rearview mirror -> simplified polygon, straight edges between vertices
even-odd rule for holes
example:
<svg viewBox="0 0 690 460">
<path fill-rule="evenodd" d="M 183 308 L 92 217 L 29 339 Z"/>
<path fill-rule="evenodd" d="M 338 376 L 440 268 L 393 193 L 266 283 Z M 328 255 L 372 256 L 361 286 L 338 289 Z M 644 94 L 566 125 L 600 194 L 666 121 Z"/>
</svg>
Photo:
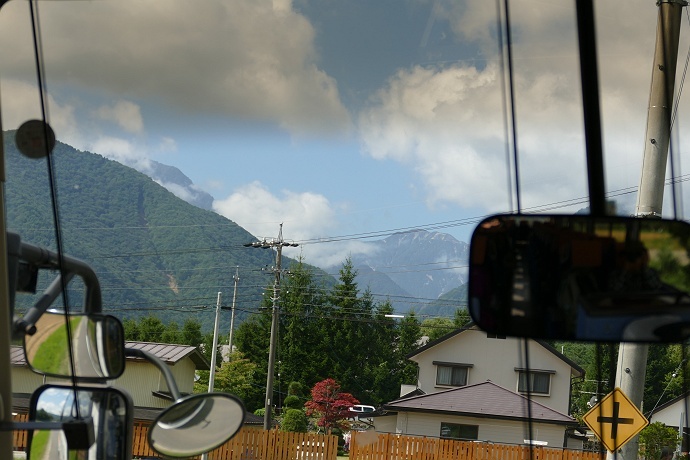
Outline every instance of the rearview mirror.
<svg viewBox="0 0 690 460">
<path fill-rule="evenodd" d="M 615 217 L 594 217 L 586 215 L 496 215 L 483 220 L 474 231 L 471 241 L 468 295 L 468 308 L 476 324 L 491 334 L 550 339 L 596 341 L 673 342 L 684 340 L 690 336 L 690 271 L 688 266 L 690 225 L 680 221 Z"/>
<path fill-rule="evenodd" d="M 107 459 L 124 460 L 131 459 L 132 445 L 133 404 L 131 399 L 126 393 L 114 388 L 97 388 L 45 385 L 33 394 L 30 407 L 30 419 L 37 422 L 62 422 L 66 426 L 61 430 L 44 430 L 38 429 L 30 431 L 28 443 L 31 458 L 78 458 L 73 454 L 68 456 L 68 451 L 88 451 L 87 455 L 78 457 L 93 460 L 103 460 Z M 84 442 L 85 434 L 77 430 L 71 430 L 66 427 L 74 426 L 75 420 L 85 421 L 91 430 L 92 438 L 96 432 L 97 442 L 89 443 Z"/>
<path fill-rule="evenodd" d="M 66 320 L 64 313 L 49 311 L 43 314 L 36 323 L 36 332 L 32 335 L 24 335 L 24 349 L 27 363 L 36 372 L 50 376 L 61 378 L 72 378 L 72 368 L 76 378 L 95 381 L 118 378 L 123 372 L 125 364 L 124 349 L 124 334 L 122 325 L 118 319 L 112 316 L 97 314 L 70 314 Z M 71 365 L 67 337 L 67 326 L 69 322 L 73 367 Z"/>
<path fill-rule="evenodd" d="M 216 393 L 194 395 L 180 400 L 160 414 L 156 420 L 151 426 L 148 433 L 149 444 L 155 451 L 165 456 L 174 457 L 190 457 L 208 452 L 222 445 L 234 436 L 243 425 L 245 413 L 245 409 L 240 399 L 228 394 Z"/>
</svg>

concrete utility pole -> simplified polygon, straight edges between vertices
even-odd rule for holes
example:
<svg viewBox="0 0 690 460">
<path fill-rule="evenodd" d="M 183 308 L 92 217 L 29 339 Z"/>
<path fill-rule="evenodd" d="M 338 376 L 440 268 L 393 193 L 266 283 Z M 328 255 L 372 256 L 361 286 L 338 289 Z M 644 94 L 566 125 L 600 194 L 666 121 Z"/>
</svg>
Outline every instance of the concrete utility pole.
<svg viewBox="0 0 690 460">
<path fill-rule="evenodd" d="M 688 4 L 682 0 L 664 0 L 658 2 L 658 15 L 655 50 L 649 103 L 642 172 L 636 208 L 636 216 L 642 218 L 661 218 L 668 150 L 670 141 L 671 121 L 682 8 Z M 621 343 L 619 349 L 615 385 L 620 388 L 638 408 L 642 408 L 648 350 L 647 344 L 629 343 Z M 620 452 L 624 460 L 636 460 L 638 456 L 638 436 L 623 446 Z"/>
<path fill-rule="evenodd" d="M 234 324 L 235 316 L 236 297 L 239 278 L 239 269 L 240 268 L 236 267 L 236 274 L 233 276 L 234 284 L 233 298 L 231 310 L 231 318 L 228 345 L 229 343 L 229 349 L 228 354 L 232 353 Z"/>
<path fill-rule="evenodd" d="M 278 238 L 269 240 L 265 239 L 262 241 L 244 244 L 245 247 L 264 248 L 262 249 L 276 248 L 276 265 L 274 268 L 275 277 L 272 302 L 272 317 L 270 338 L 266 393 L 264 423 L 264 430 L 271 430 L 271 422 L 272 402 L 275 359 L 278 335 L 278 325 L 279 313 L 278 304 L 280 288 L 281 263 L 282 255 L 282 247 L 286 246 L 297 247 L 297 243 L 288 243 L 283 240 L 282 233 L 282 224 L 281 222 Z"/>
<path fill-rule="evenodd" d="M 208 393 L 210 393 L 214 391 L 215 374 L 216 368 L 217 350 L 218 340 L 219 322 L 221 306 L 221 299 L 222 293 L 218 291 L 217 296 L 217 301 L 214 325 L 213 343 L 212 347 L 211 364 L 209 379 Z"/>
</svg>

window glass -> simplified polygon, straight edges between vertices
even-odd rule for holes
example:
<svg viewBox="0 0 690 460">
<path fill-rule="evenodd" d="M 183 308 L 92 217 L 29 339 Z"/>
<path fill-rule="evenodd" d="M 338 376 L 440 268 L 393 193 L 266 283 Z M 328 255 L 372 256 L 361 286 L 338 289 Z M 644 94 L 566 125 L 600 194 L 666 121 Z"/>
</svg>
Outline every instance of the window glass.
<svg viewBox="0 0 690 460">
<path fill-rule="evenodd" d="M 467 384 L 467 380 L 468 368 L 463 366 L 439 366 L 437 368 L 437 379 L 436 383 L 440 385 L 459 386 L 463 386 Z"/>
<path fill-rule="evenodd" d="M 461 439 L 472 440 L 478 440 L 478 425 L 453 424 L 451 423 L 441 423 L 440 437 L 445 438 Z"/>
<path fill-rule="evenodd" d="M 528 392 L 539 394 L 548 394 L 550 389 L 550 374 L 546 373 L 534 372 L 529 372 L 529 380 L 527 372 L 520 372 L 519 379 L 518 391 L 524 393 Z"/>
</svg>

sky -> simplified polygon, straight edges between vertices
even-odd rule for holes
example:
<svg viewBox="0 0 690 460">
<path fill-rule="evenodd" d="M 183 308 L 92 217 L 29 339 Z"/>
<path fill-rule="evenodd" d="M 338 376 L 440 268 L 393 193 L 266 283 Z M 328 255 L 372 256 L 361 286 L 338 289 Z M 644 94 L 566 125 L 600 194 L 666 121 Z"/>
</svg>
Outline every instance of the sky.
<svg viewBox="0 0 690 460">
<path fill-rule="evenodd" d="M 515 0 L 509 1 L 516 145 L 512 141 L 506 58 L 499 45 L 507 37 L 505 12 L 497 9 L 499 2 L 472 0 L 164 0 L 38 1 L 37 13 L 49 121 L 62 142 L 144 169 L 151 160 L 177 167 L 197 185 L 215 198 L 214 209 L 259 237 L 275 238 L 282 222 L 284 239 L 300 243 L 299 248 L 285 248 L 288 256 L 304 255 L 306 262 L 323 265 L 337 263 L 361 249 L 366 235 L 381 238 L 396 231 L 418 228 L 444 232 L 467 242 L 479 216 L 517 209 L 515 152 L 521 210 L 571 213 L 587 206 L 587 185 L 574 2 Z M 618 201 L 620 211 L 631 215 L 640 178 L 657 12 L 654 0 L 595 1 L 607 191 Z M 11 1 L 0 10 L 0 89 L 3 129 L 13 129 L 40 113 L 29 1 Z M 683 175 L 687 143 L 686 98 L 682 94 L 673 131 L 678 177 Z M 678 86 L 688 48 L 688 17 L 684 15 L 681 31 Z M 671 190 L 666 189 L 665 214 L 670 217 Z M 336 237 L 342 242 L 316 243 Z"/>
</svg>

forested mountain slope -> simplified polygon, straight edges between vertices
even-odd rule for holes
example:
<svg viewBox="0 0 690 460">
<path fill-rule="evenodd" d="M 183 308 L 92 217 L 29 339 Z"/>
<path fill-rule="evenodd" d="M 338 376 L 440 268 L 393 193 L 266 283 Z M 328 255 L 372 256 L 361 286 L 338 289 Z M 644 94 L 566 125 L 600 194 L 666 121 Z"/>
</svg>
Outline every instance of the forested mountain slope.
<svg viewBox="0 0 690 460">
<path fill-rule="evenodd" d="M 52 154 L 61 237 L 65 254 L 87 261 L 99 276 L 103 293 L 104 310 L 125 317 L 153 313 L 165 319 L 174 315 L 178 321 L 186 318 L 181 312 L 194 311 L 207 330 L 214 320 L 210 309 L 215 306 L 218 291 L 223 292 L 224 306 L 232 301 L 233 277 L 238 266 L 241 281 L 238 287 L 237 304 L 243 310 L 257 310 L 263 292 L 273 279 L 260 269 L 275 265 L 274 252 L 243 247 L 244 243 L 255 241 L 254 237 L 235 223 L 217 214 L 186 203 L 142 173 L 93 153 L 78 151 L 59 141 Z M 14 132 L 5 132 L 5 143 L 7 174 L 6 194 L 8 230 L 20 233 L 23 241 L 56 250 L 47 159 L 29 159 L 19 153 L 14 144 Z M 81 304 L 81 296 L 71 296 L 70 304 Z M 287 267 L 293 262 L 284 257 L 283 266 Z M 50 280 L 40 278 L 43 287 Z"/>
</svg>

